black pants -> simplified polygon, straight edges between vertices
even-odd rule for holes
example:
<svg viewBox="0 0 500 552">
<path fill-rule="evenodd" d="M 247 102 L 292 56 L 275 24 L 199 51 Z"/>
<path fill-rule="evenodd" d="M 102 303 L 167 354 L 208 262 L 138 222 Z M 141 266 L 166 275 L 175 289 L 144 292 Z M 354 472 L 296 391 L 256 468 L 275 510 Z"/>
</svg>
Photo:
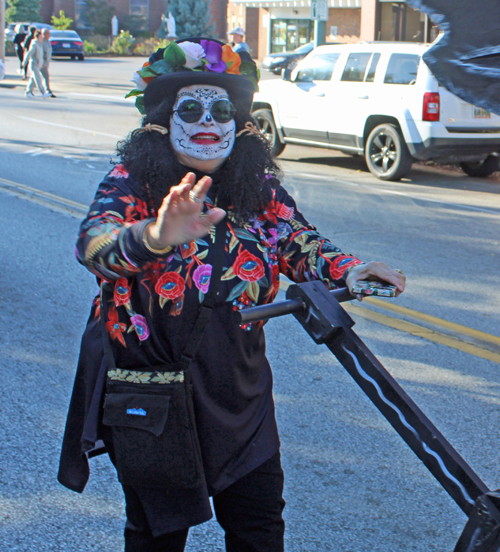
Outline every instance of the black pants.
<svg viewBox="0 0 500 552">
<path fill-rule="evenodd" d="M 279 452 L 273 457 L 217 495 L 212 498 L 217 520 L 225 532 L 226 552 L 284 552 L 284 524 L 282 513 L 285 503 L 282 497 L 284 481 Z M 127 524 L 125 531 L 125 552 L 183 552 L 188 534 L 188 529 L 166 534 L 155 538 L 151 535 L 143 509 L 138 497 L 132 488 L 124 486 L 126 504 Z"/>
</svg>

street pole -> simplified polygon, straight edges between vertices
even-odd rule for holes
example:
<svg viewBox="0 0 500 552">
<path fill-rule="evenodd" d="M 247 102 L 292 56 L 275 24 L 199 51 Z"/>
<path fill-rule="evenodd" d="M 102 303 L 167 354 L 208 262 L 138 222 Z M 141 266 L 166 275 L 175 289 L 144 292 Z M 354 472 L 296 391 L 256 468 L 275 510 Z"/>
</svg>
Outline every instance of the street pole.
<svg viewBox="0 0 500 552">
<path fill-rule="evenodd" d="M 328 19 L 328 15 L 329 9 L 327 0 L 311 0 L 311 19 L 314 20 L 314 47 L 316 47 L 325 44 L 326 40 L 326 23 Z"/>
<path fill-rule="evenodd" d="M 319 20 L 315 20 L 315 24 L 314 29 L 315 35 L 314 46 L 316 47 L 322 45 L 326 43 L 326 21 Z"/>
<path fill-rule="evenodd" d="M 5 61 L 5 35 L 4 37 L 5 31 L 5 0 L 0 0 L 0 60 Z"/>
</svg>

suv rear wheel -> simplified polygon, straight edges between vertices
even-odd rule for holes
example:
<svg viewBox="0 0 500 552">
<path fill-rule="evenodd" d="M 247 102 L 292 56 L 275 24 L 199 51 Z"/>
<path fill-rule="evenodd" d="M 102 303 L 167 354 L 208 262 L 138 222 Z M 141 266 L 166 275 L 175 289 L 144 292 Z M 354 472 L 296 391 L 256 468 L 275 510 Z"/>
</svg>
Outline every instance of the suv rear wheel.
<svg viewBox="0 0 500 552">
<path fill-rule="evenodd" d="M 410 172 L 412 164 L 412 158 L 404 140 L 396 126 L 392 124 L 383 124 L 374 128 L 371 132 L 368 138 L 365 150 L 365 156 L 366 162 L 371 173 L 379 179 L 395 181 L 400 179 Z"/>
<path fill-rule="evenodd" d="M 499 170 L 500 168 L 500 157 L 491 155 L 482 161 L 476 162 L 466 162 L 460 163 L 460 167 L 467 175 L 475 177 L 486 177 Z"/>
<path fill-rule="evenodd" d="M 271 145 L 271 154 L 275 157 L 281 154 L 285 147 L 285 144 L 281 143 L 277 131 L 271 109 L 259 109 L 252 113 L 252 115 L 257 121 L 262 132 Z"/>
</svg>

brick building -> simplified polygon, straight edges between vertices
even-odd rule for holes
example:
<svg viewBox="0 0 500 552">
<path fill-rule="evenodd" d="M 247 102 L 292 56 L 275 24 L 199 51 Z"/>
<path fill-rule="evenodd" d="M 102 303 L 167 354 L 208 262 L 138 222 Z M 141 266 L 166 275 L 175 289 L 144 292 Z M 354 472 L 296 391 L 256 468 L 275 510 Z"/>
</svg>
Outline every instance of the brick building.
<svg viewBox="0 0 500 552">
<path fill-rule="evenodd" d="M 352 43 L 362 40 L 397 40 L 419 42 L 430 41 L 435 35 L 435 28 L 424 14 L 408 6 L 405 0 L 328 0 L 328 20 L 326 24 L 326 42 Z M 240 26 L 246 29 L 246 40 L 252 50 L 252 56 L 261 60 L 269 53 L 288 51 L 314 40 L 314 23 L 311 19 L 311 0 L 230 0 L 228 4 L 228 29 Z"/>
<path fill-rule="evenodd" d="M 148 30 L 154 33 L 158 30 L 161 24 L 161 16 L 168 8 L 168 0 L 108 0 L 108 4 L 114 8 L 114 12 L 119 21 L 124 15 L 132 15 L 143 16 L 148 22 Z M 85 0 L 42 0 L 41 5 L 40 14 L 43 21 L 49 23 L 52 15 L 57 15 L 62 10 L 75 21 L 74 28 L 79 29 L 85 28 L 83 15 L 86 7 Z M 223 40 L 227 40 L 227 8 L 228 0 L 210 0 L 210 9 L 212 17 L 212 21 L 215 25 L 215 35 Z"/>
<path fill-rule="evenodd" d="M 269 53 L 292 50 L 314 40 L 314 23 L 311 19 L 311 0 L 210 0 L 211 19 L 215 26 L 215 37 L 227 41 L 227 32 L 238 26 L 245 28 L 247 42 L 251 48 L 253 57 L 261 60 Z M 435 35 L 436 29 L 425 15 L 407 5 L 406 0 L 328 0 L 328 20 L 326 24 L 326 41 L 348 43 L 364 40 L 398 40 L 418 42 L 430 41 Z M 148 30 L 154 33 L 160 28 L 162 14 L 168 9 L 168 0 L 108 0 L 119 20 L 126 15 L 142 15 L 148 22 Z M 41 16 L 43 21 L 50 22 L 51 16 L 62 10 L 74 20 L 76 29 L 84 28 L 85 0 L 41 0 Z"/>
</svg>

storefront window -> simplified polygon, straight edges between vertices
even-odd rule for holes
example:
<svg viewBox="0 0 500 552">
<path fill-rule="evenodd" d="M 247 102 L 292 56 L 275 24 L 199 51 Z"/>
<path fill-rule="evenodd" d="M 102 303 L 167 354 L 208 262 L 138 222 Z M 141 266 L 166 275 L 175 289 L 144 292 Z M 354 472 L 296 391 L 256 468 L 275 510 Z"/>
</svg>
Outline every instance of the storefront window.
<svg viewBox="0 0 500 552">
<path fill-rule="evenodd" d="M 314 27 L 313 22 L 309 20 L 293 19 L 273 19 L 271 22 L 271 53 L 276 53 L 293 50 L 313 40 L 314 36 Z"/>
<path fill-rule="evenodd" d="M 147 20 L 149 17 L 149 0 L 130 0 L 130 14 L 136 16 L 142 17 Z"/>
<path fill-rule="evenodd" d="M 86 16 L 87 5 L 85 0 L 75 0 L 75 29 L 87 29 L 91 27 Z"/>
<path fill-rule="evenodd" d="M 380 30 L 378 34 L 378 39 L 384 41 L 428 42 L 430 39 L 432 25 L 424 13 L 414 9 L 403 2 L 393 2 L 382 0 L 380 2 Z"/>
</svg>

